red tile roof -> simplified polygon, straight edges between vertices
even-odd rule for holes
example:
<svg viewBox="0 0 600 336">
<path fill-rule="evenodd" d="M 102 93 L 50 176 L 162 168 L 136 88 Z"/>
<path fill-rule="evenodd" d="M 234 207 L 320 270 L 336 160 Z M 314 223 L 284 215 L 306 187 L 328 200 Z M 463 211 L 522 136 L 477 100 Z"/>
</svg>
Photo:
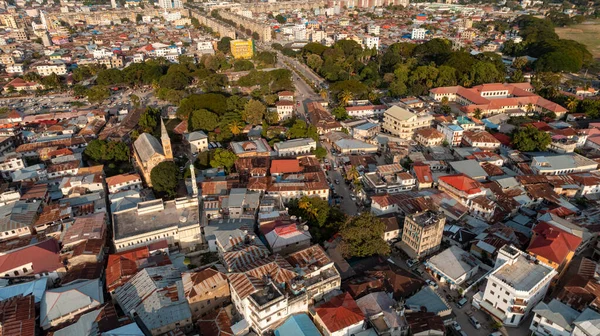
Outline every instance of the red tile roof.
<svg viewBox="0 0 600 336">
<path fill-rule="evenodd" d="M 430 166 L 421 162 L 416 162 L 413 166 L 413 170 L 416 177 L 420 184 L 421 183 L 431 183 L 433 182 L 433 178 Z"/>
<path fill-rule="evenodd" d="M 107 290 L 111 292 L 122 285 L 127 282 L 129 278 L 136 274 L 141 266 L 147 267 L 152 266 L 162 266 L 172 264 L 167 256 L 160 255 L 156 256 L 150 256 L 149 248 L 145 246 L 115 254 L 109 255 L 106 271 L 106 282 Z"/>
<path fill-rule="evenodd" d="M 533 229 L 534 235 L 530 244 L 527 250 L 529 253 L 541 256 L 558 264 L 562 264 L 565 260 L 570 252 L 574 252 L 581 243 L 582 239 L 547 223 L 547 222 L 542 221 Z"/>
<path fill-rule="evenodd" d="M 349 293 L 344 293 L 333 298 L 329 301 L 316 308 L 316 313 L 319 317 L 329 332 L 329 333 L 333 333 L 365 320 L 364 315 L 352 297 Z"/>
<path fill-rule="evenodd" d="M 296 173 L 301 172 L 302 168 L 300 167 L 299 160 L 295 159 L 283 159 L 281 160 L 273 160 L 271 163 L 270 174 Z"/>
<path fill-rule="evenodd" d="M 34 336 L 36 333 L 36 322 L 35 303 L 33 294 L 26 296 L 19 296 L 10 298 L 1 302 L 0 303 L 0 336 Z"/>
<path fill-rule="evenodd" d="M 458 174 L 456 175 L 452 175 L 442 176 L 437 180 L 442 181 L 456 189 L 465 192 L 469 194 L 475 194 L 481 192 L 481 184 L 478 182 L 463 174 Z"/>
</svg>

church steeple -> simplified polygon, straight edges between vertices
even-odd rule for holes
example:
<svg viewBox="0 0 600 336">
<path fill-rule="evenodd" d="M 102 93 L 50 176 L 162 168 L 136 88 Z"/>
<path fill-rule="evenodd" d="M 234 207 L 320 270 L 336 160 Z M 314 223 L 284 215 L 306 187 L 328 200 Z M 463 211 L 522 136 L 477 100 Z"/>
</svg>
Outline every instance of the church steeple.
<svg viewBox="0 0 600 336">
<path fill-rule="evenodd" d="M 166 160 L 173 160 L 173 156 L 170 138 L 169 137 L 166 128 L 162 119 L 161 117 L 161 141 L 163 149 L 163 150 Z"/>
</svg>

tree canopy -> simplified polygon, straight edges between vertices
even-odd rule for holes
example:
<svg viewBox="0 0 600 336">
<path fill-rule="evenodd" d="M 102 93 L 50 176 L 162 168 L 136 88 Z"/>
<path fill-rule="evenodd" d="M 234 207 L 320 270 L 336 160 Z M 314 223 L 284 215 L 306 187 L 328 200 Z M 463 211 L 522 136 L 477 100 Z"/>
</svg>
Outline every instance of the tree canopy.
<svg viewBox="0 0 600 336">
<path fill-rule="evenodd" d="M 549 146 L 551 142 L 551 138 L 549 134 L 540 130 L 539 130 L 531 125 L 527 125 L 524 127 L 520 128 L 513 133 L 512 139 L 512 143 L 515 148 L 519 150 L 524 152 L 539 151 L 544 151 Z"/>
<path fill-rule="evenodd" d="M 129 161 L 130 157 L 130 153 L 129 148 L 124 142 L 109 141 L 96 139 L 89 142 L 84 152 L 85 155 L 92 160 L 98 162 L 125 162 Z"/>
<path fill-rule="evenodd" d="M 390 252 L 390 247 L 383 238 L 386 226 L 381 220 L 369 212 L 365 212 L 357 216 L 350 218 L 341 224 L 339 232 L 342 238 L 342 251 L 345 257 L 365 257 L 375 255 L 388 255 Z"/>
<path fill-rule="evenodd" d="M 178 170 L 177 166 L 174 162 L 170 161 L 165 161 L 160 163 L 151 170 L 151 176 L 152 188 L 157 191 L 165 194 L 170 197 L 176 196 L 176 190 L 178 182 Z"/>
<path fill-rule="evenodd" d="M 210 164 L 213 168 L 217 168 L 224 167 L 228 172 L 232 168 L 236 161 L 237 157 L 232 151 L 221 148 L 217 148 L 211 158 Z"/>
<path fill-rule="evenodd" d="M 290 215 L 294 215 L 302 218 L 302 220 L 306 220 L 310 233 L 316 242 L 321 243 L 331 238 L 338 230 L 340 222 L 344 221 L 346 217 L 339 209 L 331 207 L 326 200 L 319 197 L 310 197 L 304 196 L 299 199 L 293 199 L 286 205 L 288 206 Z"/>
</svg>

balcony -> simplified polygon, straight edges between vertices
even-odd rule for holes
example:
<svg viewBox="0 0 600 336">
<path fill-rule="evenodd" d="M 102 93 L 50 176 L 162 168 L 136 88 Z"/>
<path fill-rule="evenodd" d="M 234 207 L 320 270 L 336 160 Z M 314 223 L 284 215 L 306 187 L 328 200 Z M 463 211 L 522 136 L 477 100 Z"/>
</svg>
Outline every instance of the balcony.
<svg viewBox="0 0 600 336">
<path fill-rule="evenodd" d="M 522 307 L 513 306 L 510 308 L 510 312 L 517 314 L 523 314 L 525 313 L 525 309 L 521 308 Z"/>
<path fill-rule="evenodd" d="M 515 298 L 513 303 L 514 305 L 523 306 L 527 306 L 528 302 L 526 300 L 519 298 Z"/>
</svg>

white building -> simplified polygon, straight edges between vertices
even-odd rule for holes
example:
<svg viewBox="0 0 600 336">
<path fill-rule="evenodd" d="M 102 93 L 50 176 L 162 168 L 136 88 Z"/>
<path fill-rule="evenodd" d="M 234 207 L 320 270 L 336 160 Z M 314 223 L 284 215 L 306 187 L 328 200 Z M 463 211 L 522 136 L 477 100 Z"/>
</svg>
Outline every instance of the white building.
<svg viewBox="0 0 600 336">
<path fill-rule="evenodd" d="M 121 174 L 106 178 L 106 182 L 110 195 L 121 191 L 130 190 L 141 190 L 143 187 L 141 178 L 139 174 Z"/>
<path fill-rule="evenodd" d="M 462 140 L 463 132 L 464 132 L 463 128 L 458 125 L 450 123 L 445 123 L 437 125 L 437 130 L 441 132 L 444 136 L 445 140 L 447 141 L 450 146 L 460 146 Z"/>
<path fill-rule="evenodd" d="M 98 59 L 109 57 L 113 56 L 113 52 L 107 49 L 101 48 L 103 49 L 97 49 L 93 51 L 93 58 Z"/>
<path fill-rule="evenodd" d="M 16 154 L 8 154 L 0 159 L 0 173 L 5 180 L 10 180 L 12 175 L 11 174 L 12 172 L 23 169 L 25 166 L 24 162 L 20 156 Z"/>
<path fill-rule="evenodd" d="M 469 279 L 479 271 L 479 264 L 471 254 L 456 246 L 452 246 L 431 258 L 424 263 L 427 268 L 431 270 L 435 278 L 442 283 L 448 283 L 451 289 L 455 289 Z"/>
<path fill-rule="evenodd" d="M 573 329 L 573 323 L 581 313 L 561 302 L 555 299 L 554 299 L 549 303 L 540 302 L 533 310 L 535 314 L 529 329 L 537 336 L 568 336 L 572 335 Z"/>
<path fill-rule="evenodd" d="M 208 150 L 208 136 L 204 132 L 200 131 L 195 131 L 195 132 L 184 134 L 184 142 L 190 145 L 190 149 L 189 147 L 191 153 L 194 154 Z"/>
<path fill-rule="evenodd" d="M 374 36 L 378 36 L 380 33 L 380 26 L 374 24 L 370 24 L 367 28 L 367 33 Z"/>
<path fill-rule="evenodd" d="M 200 41 L 198 42 L 197 43 L 197 50 L 199 53 L 206 54 L 214 54 L 214 49 L 211 41 Z"/>
<path fill-rule="evenodd" d="M 182 8 L 183 6 L 181 0 L 160 0 L 158 1 L 159 7 L 166 9 L 175 8 Z"/>
<path fill-rule="evenodd" d="M 413 28 L 411 35 L 411 39 L 414 40 L 424 40 L 426 35 L 426 30 L 422 28 Z"/>
<path fill-rule="evenodd" d="M 374 49 L 378 50 L 379 48 L 379 37 L 373 36 L 368 36 L 363 39 L 363 44 L 365 49 Z"/>
<path fill-rule="evenodd" d="M 558 273 L 551 267 L 539 262 L 534 258 L 510 245 L 505 245 L 499 250 L 494 271 L 488 275 L 484 294 L 478 293 L 473 298 L 475 305 L 479 304 L 482 309 L 493 315 L 507 326 L 518 326 L 544 297 L 550 285 L 552 278 Z"/>
<path fill-rule="evenodd" d="M 562 175 L 571 173 L 588 172 L 597 169 L 598 165 L 595 161 L 574 153 L 572 154 L 568 154 L 552 156 L 536 156 L 532 158 L 531 168 L 537 175 Z"/>
<path fill-rule="evenodd" d="M 384 119 L 383 128 L 386 132 L 404 139 L 412 139 L 416 130 L 430 127 L 434 117 L 430 115 L 424 115 L 420 116 L 405 109 L 398 106 L 393 106 L 384 112 Z"/>
<path fill-rule="evenodd" d="M 17 63 L 9 65 L 8 64 L 5 68 L 5 71 L 10 74 L 21 74 L 24 72 L 24 68 L 23 64 Z"/>
<path fill-rule="evenodd" d="M 279 121 L 285 120 L 290 118 L 293 116 L 294 112 L 294 101 L 280 100 L 275 103 L 276 107 L 276 110 L 279 117 Z"/>
<path fill-rule="evenodd" d="M 67 73 L 67 68 L 66 64 L 61 63 L 59 64 L 47 64 L 37 65 L 35 68 L 38 74 L 43 77 L 48 76 L 54 73 L 55 74 L 60 76 L 62 75 L 66 75 Z"/>
<path fill-rule="evenodd" d="M 294 139 L 276 143 L 274 145 L 274 149 L 277 155 L 281 157 L 292 156 L 304 155 L 309 154 L 316 149 L 316 142 L 311 138 L 297 138 L 299 139 Z"/>
</svg>

